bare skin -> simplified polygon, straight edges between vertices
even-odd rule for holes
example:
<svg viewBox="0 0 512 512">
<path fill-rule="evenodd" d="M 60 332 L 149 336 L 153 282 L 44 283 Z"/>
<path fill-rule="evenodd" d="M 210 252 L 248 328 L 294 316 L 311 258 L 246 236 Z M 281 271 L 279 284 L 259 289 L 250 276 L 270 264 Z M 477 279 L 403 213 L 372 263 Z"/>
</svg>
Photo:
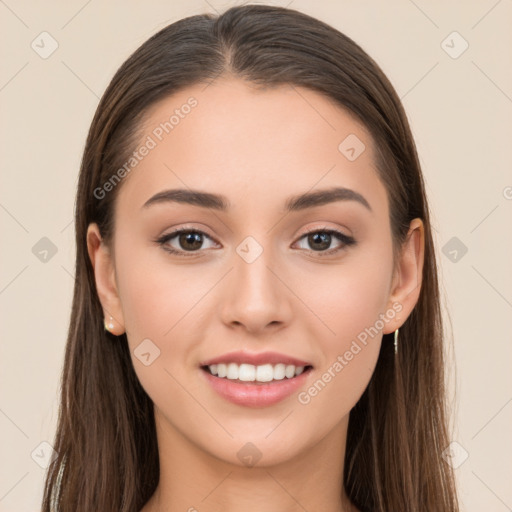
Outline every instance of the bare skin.
<svg viewBox="0 0 512 512">
<path fill-rule="evenodd" d="M 424 250 L 423 223 L 414 219 L 394 274 L 388 198 L 374 166 L 373 143 L 368 132 L 352 116 L 321 95 L 308 90 L 286 86 L 260 91 L 236 78 L 222 78 L 205 88 L 204 84 L 191 87 L 161 101 L 150 111 L 141 141 L 193 95 L 199 104 L 174 127 L 124 179 L 117 199 L 113 252 L 103 243 L 96 224 L 89 226 L 87 240 L 99 295 L 106 318 L 113 317 L 113 334 L 127 333 L 133 364 L 140 382 L 154 403 L 160 462 L 160 483 L 142 512 L 214 511 L 237 512 L 297 512 L 322 510 L 328 512 L 358 512 L 348 500 L 341 485 L 349 414 L 366 388 L 375 367 L 384 333 L 393 333 L 406 320 L 419 298 Z M 313 369 L 301 391 L 306 392 L 331 368 L 330 381 L 306 403 L 300 403 L 297 393 L 270 407 L 249 408 L 226 401 L 211 388 L 198 364 L 203 361 L 241 348 L 251 352 L 275 351 L 311 362 Z M 178 187 L 225 195 L 231 207 L 225 212 L 182 203 L 162 202 L 143 208 L 144 203 L 156 193 Z M 286 213 L 285 202 L 291 196 L 333 187 L 346 187 L 365 197 L 371 209 L 354 200 L 342 200 Z M 333 364 L 351 348 L 358 335 L 374 325 L 382 313 L 387 314 L 383 327 L 333 376 Z M 153 240 L 181 227 L 206 233 L 193 251 L 178 235 L 161 246 Z M 318 251 L 306 231 L 332 229 L 354 238 L 357 243 L 347 246 L 333 235 Z M 350 134 L 355 134 L 367 148 L 352 162 L 337 147 Z M 160 355 L 146 367 L 133 352 L 147 338 L 160 349 Z M 250 235 L 264 251 L 250 264 L 235 249 Z M 246 465 L 237 454 L 250 441 L 262 456 L 253 468 Z M 166 252 L 165 245 L 186 254 L 182 257 Z"/>
</svg>

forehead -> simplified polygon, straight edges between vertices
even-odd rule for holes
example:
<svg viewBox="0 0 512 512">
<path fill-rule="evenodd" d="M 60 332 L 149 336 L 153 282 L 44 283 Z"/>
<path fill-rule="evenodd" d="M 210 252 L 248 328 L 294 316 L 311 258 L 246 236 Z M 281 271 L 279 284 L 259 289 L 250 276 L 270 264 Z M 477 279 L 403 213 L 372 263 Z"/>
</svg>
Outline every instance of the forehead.
<svg viewBox="0 0 512 512">
<path fill-rule="evenodd" d="M 307 89 L 289 85 L 263 89 L 242 80 L 224 78 L 209 85 L 199 84 L 184 89 L 152 106 L 146 115 L 138 148 L 145 144 L 152 147 L 126 177 L 120 200 L 129 205 L 142 205 L 149 197 L 165 188 L 189 188 L 205 190 L 229 196 L 232 203 L 250 198 L 265 198 L 267 203 L 273 199 L 282 202 L 282 198 L 316 188 L 342 186 L 361 192 L 379 206 L 386 207 L 386 194 L 375 168 L 373 141 L 367 129 L 348 112 L 323 95 Z"/>
</svg>

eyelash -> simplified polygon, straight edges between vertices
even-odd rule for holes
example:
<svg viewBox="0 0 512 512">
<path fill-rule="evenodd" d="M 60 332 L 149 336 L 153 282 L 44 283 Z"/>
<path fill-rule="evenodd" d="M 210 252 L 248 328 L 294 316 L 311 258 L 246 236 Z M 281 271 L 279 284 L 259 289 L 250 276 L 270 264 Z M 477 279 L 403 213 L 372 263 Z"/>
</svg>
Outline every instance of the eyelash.
<svg viewBox="0 0 512 512">
<path fill-rule="evenodd" d="M 333 229 L 314 229 L 303 234 L 298 240 L 298 241 L 309 235 L 319 233 L 326 233 L 330 235 L 334 235 L 343 245 L 340 247 L 323 251 L 317 251 L 309 250 L 308 252 L 324 257 L 341 251 L 347 247 L 356 244 L 356 240 L 352 237 Z M 170 240 L 183 233 L 196 233 L 211 238 L 207 233 L 197 229 L 192 229 L 182 228 L 169 233 L 155 239 L 154 242 L 161 246 L 168 253 L 181 257 L 193 257 L 200 251 L 192 251 L 188 252 L 171 248 L 167 244 Z"/>
</svg>

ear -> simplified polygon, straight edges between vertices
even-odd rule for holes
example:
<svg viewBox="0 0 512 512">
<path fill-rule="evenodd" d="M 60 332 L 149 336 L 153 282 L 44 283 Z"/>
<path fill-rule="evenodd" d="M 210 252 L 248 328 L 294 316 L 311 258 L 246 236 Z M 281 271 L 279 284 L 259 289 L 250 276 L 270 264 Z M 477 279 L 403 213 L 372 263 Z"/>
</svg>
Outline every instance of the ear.
<svg viewBox="0 0 512 512">
<path fill-rule="evenodd" d="M 392 322 L 388 323 L 383 331 L 384 335 L 393 332 L 403 324 L 414 308 L 418 300 L 421 289 L 424 258 L 424 226 L 421 219 L 417 218 L 411 221 L 407 237 L 403 245 L 395 273 L 394 273 L 388 305 L 388 308 L 395 309 L 398 313 Z M 394 303 L 401 304 L 401 309 L 396 308 L 391 307 Z"/>
<path fill-rule="evenodd" d="M 112 334 L 119 335 L 123 334 L 124 330 L 124 318 L 118 293 L 116 280 L 114 263 L 109 249 L 103 241 L 97 224 L 92 223 L 88 226 L 87 235 L 87 244 L 89 257 L 94 270 L 95 280 L 98 295 L 104 311 L 104 316 L 107 324 L 111 323 L 114 326 L 108 329 Z"/>
</svg>

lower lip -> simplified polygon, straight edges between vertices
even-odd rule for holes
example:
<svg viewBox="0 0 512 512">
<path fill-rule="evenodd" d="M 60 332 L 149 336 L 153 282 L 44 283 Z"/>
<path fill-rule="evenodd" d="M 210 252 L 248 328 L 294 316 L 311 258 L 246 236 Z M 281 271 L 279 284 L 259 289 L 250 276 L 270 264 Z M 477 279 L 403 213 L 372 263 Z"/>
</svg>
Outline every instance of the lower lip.
<svg viewBox="0 0 512 512">
<path fill-rule="evenodd" d="M 201 369 L 208 382 L 217 393 L 227 400 L 238 405 L 250 407 L 266 407 L 278 403 L 291 395 L 304 385 L 306 380 L 311 372 L 311 367 L 299 375 L 290 379 L 275 380 L 268 383 L 255 383 L 253 382 L 241 383 L 225 378 L 220 378 L 211 374 L 208 370 Z"/>
</svg>

